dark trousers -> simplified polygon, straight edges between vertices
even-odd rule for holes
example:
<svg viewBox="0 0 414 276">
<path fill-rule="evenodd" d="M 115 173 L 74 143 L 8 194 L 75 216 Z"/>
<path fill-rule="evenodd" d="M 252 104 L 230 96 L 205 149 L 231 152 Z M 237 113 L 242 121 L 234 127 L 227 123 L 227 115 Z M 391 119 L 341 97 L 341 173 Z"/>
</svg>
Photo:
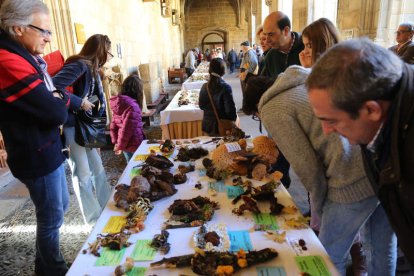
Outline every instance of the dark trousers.
<svg viewBox="0 0 414 276">
<path fill-rule="evenodd" d="M 190 77 L 194 71 L 194 69 L 189 68 L 185 68 L 187 76 L 188 77 Z"/>
<path fill-rule="evenodd" d="M 236 63 L 230 63 L 230 73 L 233 73 L 235 69 L 236 65 Z"/>
</svg>

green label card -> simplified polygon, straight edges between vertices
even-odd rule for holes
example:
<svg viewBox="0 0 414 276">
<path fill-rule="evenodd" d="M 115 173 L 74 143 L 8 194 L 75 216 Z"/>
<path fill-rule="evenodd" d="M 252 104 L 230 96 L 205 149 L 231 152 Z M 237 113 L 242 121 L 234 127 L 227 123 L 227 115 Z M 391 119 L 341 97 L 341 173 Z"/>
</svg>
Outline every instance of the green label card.
<svg viewBox="0 0 414 276">
<path fill-rule="evenodd" d="M 132 168 L 130 173 L 130 177 L 132 178 L 136 176 L 141 175 L 141 168 Z"/>
<path fill-rule="evenodd" d="M 226 186 L 227 191 L 227 195 L 229 199 L 231 199 L 235 198 L 240 195 L 244 193 L 244 189 L 240 186 Z"/>
<path fill-rule="evenodd" d="M 153 260 L 156 252 L 155 249 L 150 246 L 151 242 L 151 240 L 137 240 L 133 252 L 131 256 L 134 260 L 135 261 L 149 261 Z"/>
<path fill-rule="evenodd" d="M 95 263 L 95 266 L 115 266 L 120 264 L 126 250 L 126 247 L 121 250 L 111 250 L 108 248 L 104 248 L 101 252 L 99 257 Z"/>
<path fill-rule="evenodd" d="M 253 216 L 254 220 L 257 225 L 264 225 L 269 226 L 269 227 L 265 229 L 273 230 L 278 230 L 279 228 L 276 221 L 276 218 L 272 215 L 268 213 L 260 213 L 258 214 L 254 214 Z"/>
<path fill-rule="evenodd" d="M 147 269 L 148 268 L 142 267 L 133 267 L 132 270 L 127 272 L 126 275 L 129 276 L 144 276 Z"/>
<path fill-rule="evenodd" d="M 259 266 L 256 268 L 257 274 L 259 276 L 286 276 L 286 273 L 284 268 L 282 267 L 271 267 Z"/>
<path fill-rule="evenodd" d="M 298 256 L 295 258 L 298 266 L 301 272 L 307 273 L 312 276 L 331 276 L 331 274 L 328 270 L 324 261 L 321 256 Z"/>
</svg>

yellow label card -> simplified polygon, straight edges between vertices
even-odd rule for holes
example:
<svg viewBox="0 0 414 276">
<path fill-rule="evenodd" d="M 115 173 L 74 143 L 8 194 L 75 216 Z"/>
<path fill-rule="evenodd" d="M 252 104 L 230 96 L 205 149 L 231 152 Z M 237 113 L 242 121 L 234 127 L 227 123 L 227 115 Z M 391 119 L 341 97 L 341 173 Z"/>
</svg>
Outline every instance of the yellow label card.
<svg viewBox="0 0 414 276">
<path fill-rule="evenodd" d="M 109 220 L 104 228 L 102 232 L 105 233 L 119 233 L 121 230 L 125 225 L 127 221 L 125 216 L 111 216 Z"/>
</svg>

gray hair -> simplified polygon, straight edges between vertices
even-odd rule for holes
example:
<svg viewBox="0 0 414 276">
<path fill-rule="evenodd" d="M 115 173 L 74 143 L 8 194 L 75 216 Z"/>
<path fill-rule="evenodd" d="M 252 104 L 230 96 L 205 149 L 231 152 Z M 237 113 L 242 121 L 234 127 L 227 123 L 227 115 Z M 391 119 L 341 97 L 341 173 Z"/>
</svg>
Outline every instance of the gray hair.
<svg viewBox="0 0 414 276">
<path fill-rule="evenodd" d="M 42 2 L 38 0 L 7 0 L 1 5 L 0 14 L 0 25 L 1 29 L 10 35 L 15 36 L 16 34 L 13 29 L 13 27 L 18 26 L 26 26 L 32 23 L 33 18 L 33 14 L 38 13 L 49 14 L 49 10 L 46 5 Z"/>
<path fill-rule="evenodd" d="M 407 31 L 412 31 L 410 32 L 414 31 L 414 27 L 412 23 L 408 22 L 404 22 L 399 24 L 400 27 L 404 27 L 407 28 Z"/>
<path fill-rule="evenodd" d="M 403 63 L 397 55 L 386 49 L 375 44 L 366 38 L 361 38 L 342 42 L 329 49 L 317 62 L 312 69 L 312 71 L 307 80 L 306 85 L 308 89 L 325 89 L 330 95 L 334 106 L 348 113 L 354 119 L 358 118 L 360 108 L 366 101 L 373 100 L 392 100 L 395 93 L 394 88 L 402 77 Z"/>
</svg>

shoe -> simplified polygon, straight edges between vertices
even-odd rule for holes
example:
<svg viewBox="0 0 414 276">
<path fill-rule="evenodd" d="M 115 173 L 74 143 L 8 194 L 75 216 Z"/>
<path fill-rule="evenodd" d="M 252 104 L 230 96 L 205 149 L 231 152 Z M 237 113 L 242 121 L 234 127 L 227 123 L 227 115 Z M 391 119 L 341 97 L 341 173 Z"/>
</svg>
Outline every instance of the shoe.
<svg viewBox="0 0 414 276">
<path fill-rule="evenodd" d="M 359 242 L 353 244 L 350 250 L 350 254 L 352 259 L 352 268 L 354 275 L 355 276 L 367 276 L 368 274 L 368 270 L 366 261 L 366 257 L 363 250 L 362 246 L 363 245 Z"/>
</svg>

